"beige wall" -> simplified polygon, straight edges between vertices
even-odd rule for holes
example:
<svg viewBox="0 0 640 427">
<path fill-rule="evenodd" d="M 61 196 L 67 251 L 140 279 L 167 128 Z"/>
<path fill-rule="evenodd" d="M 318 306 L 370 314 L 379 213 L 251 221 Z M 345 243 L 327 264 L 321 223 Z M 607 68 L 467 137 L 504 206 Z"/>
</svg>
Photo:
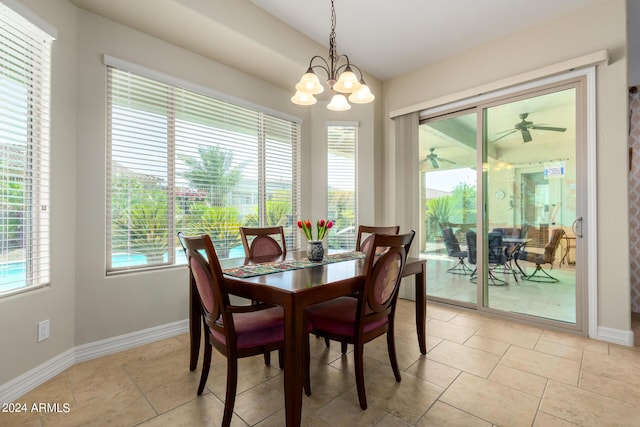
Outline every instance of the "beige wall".
<svg viewBox="0 0 640 427">
<path fill-rule="evenodd" d="M 105 70 L 100 54 L 105 53 L 242 99 L 293 115 L 315 111 L 294 106 L 290 101 L 290 92 L 231 69 L 89 13 L 81 12 L 79 24 L 79 97 L 78 158 L 84 160 L 78 164 L 78 219 L 78 247 L 83 248 L 77 255 L 79 277 L 85 278 L 77 289 L 76 345 L 88 343 L 98 340 L 183 319 L 187 316 L 187 294 L 185 290 L 185 267 L 161 271 L 104 277 L 105 263 L 104 167 L 95 167 L 105 165 Z M 304 121 L 303 147 L 301 153 L 303 161 L 303 187 L 311 190 L 303 192 L 303 206 L 313 206 L 304 213 L 311 217 L 325 216 L 322 205 L 315 206 L 326 180 L 316 181 L 316 176 L 322 176 L 323 163 L 315 151 L 324 146 L 324 117 L 315 118 L 309 113 Z M 371 125 L 364 122 L 363 127 L 365 136 L 372 136 Z M 358 115 L 351 115 L 349 120 L 358 120 Z"/>
<path fill-rule="evenodd" d="M 105 101 L 106 97 L 105 70 L 101 55 L 107 54 L 192 83 L 289 114 L 298 115 L 302 111 L 289 102 L 289 93 L 279 88 L 202 57 L 84 11 L 80 11 L 78 27 L 79 50 L 78 81 L 78 158 L 82 160 L 78 162 L 78 247 L 83 249 L 77 253 L 78 277 L 83 278 L 77 287 L 75 344 L 79 345 L 184 319 L 187 315 L 187 294 L 185 290 L 185 268 L 181 267 L 152 272 L 128 274 L 105 277 L 105 152 L 106 118 Z"/>
<path fill-rule="evenodd" d="M 360 125 L 360 151 L 361 210 L 368 221 L 375 222 L 375 206 L 381 199 L 375 195 L 372 176 L 375 167 L 381 168 L 381 158 L 373 153 L 382 146 L 382 126 L 373 119 L 381 115 L 381 102 L 366 106 L 356 106 L 346 115 L 330 114 L 321 103 L 308 109 L 291 104 L 292 87 L 282 88 L 196 54 L 76 8 L 65 0 L 18 0 L 59 31 L 53 50 L 52 139 L 52 263 L 51 286 L 0 299 L 0 386 L 64 354 L 73 353 L 75 347 L 187 319 L 186 269 L 181 267 L 152 272 L 105 277 L 105 196 L 106 74 L 102 56 L 106 54 L 221 93 L 303 119 L 301 160 L 303 215 L 314 218 L 326 216 L 316 190 L 327 181 L 318 182 L 315 176 L 323 174 L 324 165 L 314 154 L 325 145 L 325 120 L 343 120 L 358 121 Z M 41 343 L 36 342 L 37 321 L 51 319 L 51 338 Z M 313 49 L 295 54 L 308 58 L 327 49 L 313 44 Z M 297 76 L 304 71 L 304 65 L 280 61 L 280 67 L 294 68 Z M 240 13 L 248 3 L 229 3 L 224 12 L 233 15 L 235 6 Z M 375 94 L 382 94 L 381 82 L 367 78 Z M 274 18 L 267 16 L 270 29 L 274 24 Z M 291 40 L 293 46 L 302 45 Z"/>
<path fill-rule="evenodd" d="M 390 112 L 526 72 L 604 49 L 609 50 L 610 64 L 597 67 L 597 146 L 598 236 L 598 326 L 624 332 L 630 330 L 629 258 L 626 250 L 620 249 L 628 247 L 628 177 L 626 168 L 627 154 L 626 148 L 627 110 L 626 2 L 622 0 L 606 0 L 600 3 L 571 15 L 558 18 L 544 25 L 527 30 L 386 82 L 384 86 L 384 120 L 387 158 L 392 158 L 396 150 L 393 123 L 389 118 Z M 392 196 L 394 174 L 403 172 L 393 170 L 393 162 L 387 162 L 388 169 L 384 175 L 389 183 L 383 194 Z M 384 219 L 393 217 L 393 199 L 385 200 Z"/>
<path fill-rule="evenodd" d="M 52 244 L 51 259 L 51 286 L 0 299 L 0 384 L 72 348 L 74 344 L 76 273 L 75 269 L 76 235 L 76 216 L 75 205 L 77 200 L 75 191 L 76 179 L 76 126 L 76 10 L 69 3 L 57 4 L 35 0 L 23 2 L 58 31 L 57 40 L 53 45 L 51 109 L 51 237 Z M 50 318 L 50 338 L 37 344 L 37 322 Z"/>
</svg>

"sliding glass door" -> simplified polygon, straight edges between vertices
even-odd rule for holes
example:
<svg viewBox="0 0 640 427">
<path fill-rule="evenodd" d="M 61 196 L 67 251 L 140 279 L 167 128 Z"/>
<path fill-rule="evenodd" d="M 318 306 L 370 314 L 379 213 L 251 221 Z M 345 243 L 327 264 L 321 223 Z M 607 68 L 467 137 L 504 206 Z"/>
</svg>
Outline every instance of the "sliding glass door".
<svg viewBox="0 0 640 427">
<path fill-rule="evenodd" d="M 476 285 L 468 281 L 476 266 L 467 249 L 467 235 L 475 235 L 477 219 L 476 209 L 477 179 L 476 128 L 477 116 L 476 112 L 464 112 L 436 118 L 421 124 L 419 141 L 420 149 L 421 223 L 421 254 L 431 261 L 427 270 L 428 294 L 439 298 L 475 305 L 477 297 Z"/>
<path fill-rule="evenodd" d="M 483 109 L 485 128 L 484 147 L 486 185 L 485 189 L 487 261 L 487 278 L 484 282 L 485 307 L 493 309 L 571 323 L 576 323 L 576 272 L 579 266 L 573 253 L 576 238 L 571 226 L 578 217 L 578 195 L 576 143 L 576 87 L 571 85 L 564 88 L 554 88 L 539 94 L 527 95 Z M 502 239 L 501 243 L 491 246 L 494 238 Z"/>
<path fill-rule="evenodd" d="M 483 102 L 445 115 L 424 116 L 421 121 L 419 147 L 421 202 L 421 256 L 429 259 L 427 295 L 430 299 L 559 324 L 574 329 L 580 329 L 584 277 L 580 260 L 585 244 L 580 233 L 585 201 L 580 178 L 584 169 L 584 150 L 580 141 L 584 136 L 584 81 L 578 79 Z"/>
</svg>

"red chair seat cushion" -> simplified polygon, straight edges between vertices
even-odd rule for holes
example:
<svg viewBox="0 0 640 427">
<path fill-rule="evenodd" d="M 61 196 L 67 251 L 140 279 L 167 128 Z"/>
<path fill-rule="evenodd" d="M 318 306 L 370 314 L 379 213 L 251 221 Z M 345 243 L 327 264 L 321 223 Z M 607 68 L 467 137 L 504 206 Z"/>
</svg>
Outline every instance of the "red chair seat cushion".
<svg viewBox="0 0 640 427">
<path fill-rule="evenodd" d="M 356 314 L 358 299 L 351 297 L 341 297 L 329 301 L 311 306 L 306 311 L 308 320 L 314 329 L 325 331 L 329 333 L 338 334 L 346 336 L 354 336 L 354 326 L 356 319 Z M 367 333 L 382 326 L 389 321 L 386 317 L 364 325 L 364 333 Z"/>
<path fill-rule="evenodd" d="M 237 337 L 237 348 L 241 349 L 271 344 L 284 340 L 284 310 L 280 307 L 275 307 L 254 312 L 242 313 L 233 313 L 234 324 Z M 211 332 L 215 339 L 226 345 L 226 340 L 224 334 L 211 330 Z"/>
</svg>

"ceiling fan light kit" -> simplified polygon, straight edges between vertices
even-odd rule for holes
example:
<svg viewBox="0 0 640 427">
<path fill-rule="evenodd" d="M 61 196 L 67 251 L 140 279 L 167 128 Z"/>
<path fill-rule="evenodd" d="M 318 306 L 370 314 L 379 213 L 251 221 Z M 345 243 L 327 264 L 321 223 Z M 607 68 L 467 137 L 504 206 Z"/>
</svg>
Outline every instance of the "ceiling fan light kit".
<svg viewBox="0 0 640 427">
<path fill-rule="evenodd" d="M 328 60 L 318 55 L 312 57 L 307 70 L 295 87 L 297 93 L 290 99 L 295 105 L 313 105 L 317 101 L 314 95 L 322 93 L 324 88 L 314 70 L 319 69 L 324 70 L 327 76 L 327 84 L 333 94 L 331 101 L 326 108 L 335 111 L 345 111 L 351 108 L 349 102 L 363 104 L 372 102 L 375 98 L 370 89 L 365 82 L 360 69 L 349 61 L 347 55 L 338 55 L 336 46 L 335 33 L 336 20 L 334 0 L 331 0 L 331 31 L 329 39 L 329 55 Z M 360 78 L 354 73 L 354 69 L 358 72 Z M 349 95 L 347 100 L 345 93 Z"/>
</svg>

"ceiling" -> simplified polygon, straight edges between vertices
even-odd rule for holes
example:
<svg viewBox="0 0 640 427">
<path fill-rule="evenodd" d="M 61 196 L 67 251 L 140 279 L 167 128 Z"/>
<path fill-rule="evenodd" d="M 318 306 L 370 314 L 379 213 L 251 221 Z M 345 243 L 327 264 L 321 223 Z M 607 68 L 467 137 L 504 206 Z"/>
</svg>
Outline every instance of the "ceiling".
<svg viewBox="0 0 640 427">
<path fill-rule="evenodd" d="M 327 55 L 327 51 L 319 51 L 316 42 L 327 48 L 331 24 L 329 0 L 71 0 L 76 6 L 235 68 L 283 87 L 290 87 L 307 65 L 312 54 Z M 524 29 L 578 10 L 602 0 L 448 0 L 335 0 L 336 16 L 336 38 L 338 53 L 346 53 L 352 62 L 382 81 L 389 79 Z"/>
<path fill-rule="evenodd" d="M 327 47 L 331 25 L 331 0 L 69 0 L 75 5 L 88 11 L 285 88 L 291 88 L 314 54 L 328 56 L 319 45 Z M 336 16 L 336 41 L 339 54 L 347 53 L 352 62 L 372 75 L 384 81 L 509 35 L 574 12 L 603 0 L 448 0 L 335 0 Z M 494 119 L 495 127 L 488 130 L 490 134 L 511 129 L 520 120 L 519 114 L 527 112 L 531 121 L 570 128 L 564 133 L 535 131 L 536 144 L 523 145 L 520 133 L 516 132 L 496 142 L 496 157 L 504 157 L 511 147 L 522 153 L 547 145 L 551 148 L 562 138 L 571 139 L 575 133 L 568 114 L 546 98 L 543 104 L 528 100 L 529 105 L 515 105 L 510 109 L 505 106 L 501 112 L 502 119 Z M 468 147 L 451 144 L 451 137 L 437 138 L 432 137 L 420 148 L 421 156 L 425 156 L 430 148 L 437 147 L 442 156 L 460 160 L 470 155 Z"/>
<path fill-rule="evenodd" d="M 586 7 L 601 0 L 507 0 L 393 0 L 335 0 L 336 18 L 336 41 L 339 53 L 347 53 L 353 62 L 381 80 L 386 80 L 510 34 Z M 252 0 L 250 1 L 322 45 L 328 46 L 330 27 L 330 0 Z"/>
</svg>

